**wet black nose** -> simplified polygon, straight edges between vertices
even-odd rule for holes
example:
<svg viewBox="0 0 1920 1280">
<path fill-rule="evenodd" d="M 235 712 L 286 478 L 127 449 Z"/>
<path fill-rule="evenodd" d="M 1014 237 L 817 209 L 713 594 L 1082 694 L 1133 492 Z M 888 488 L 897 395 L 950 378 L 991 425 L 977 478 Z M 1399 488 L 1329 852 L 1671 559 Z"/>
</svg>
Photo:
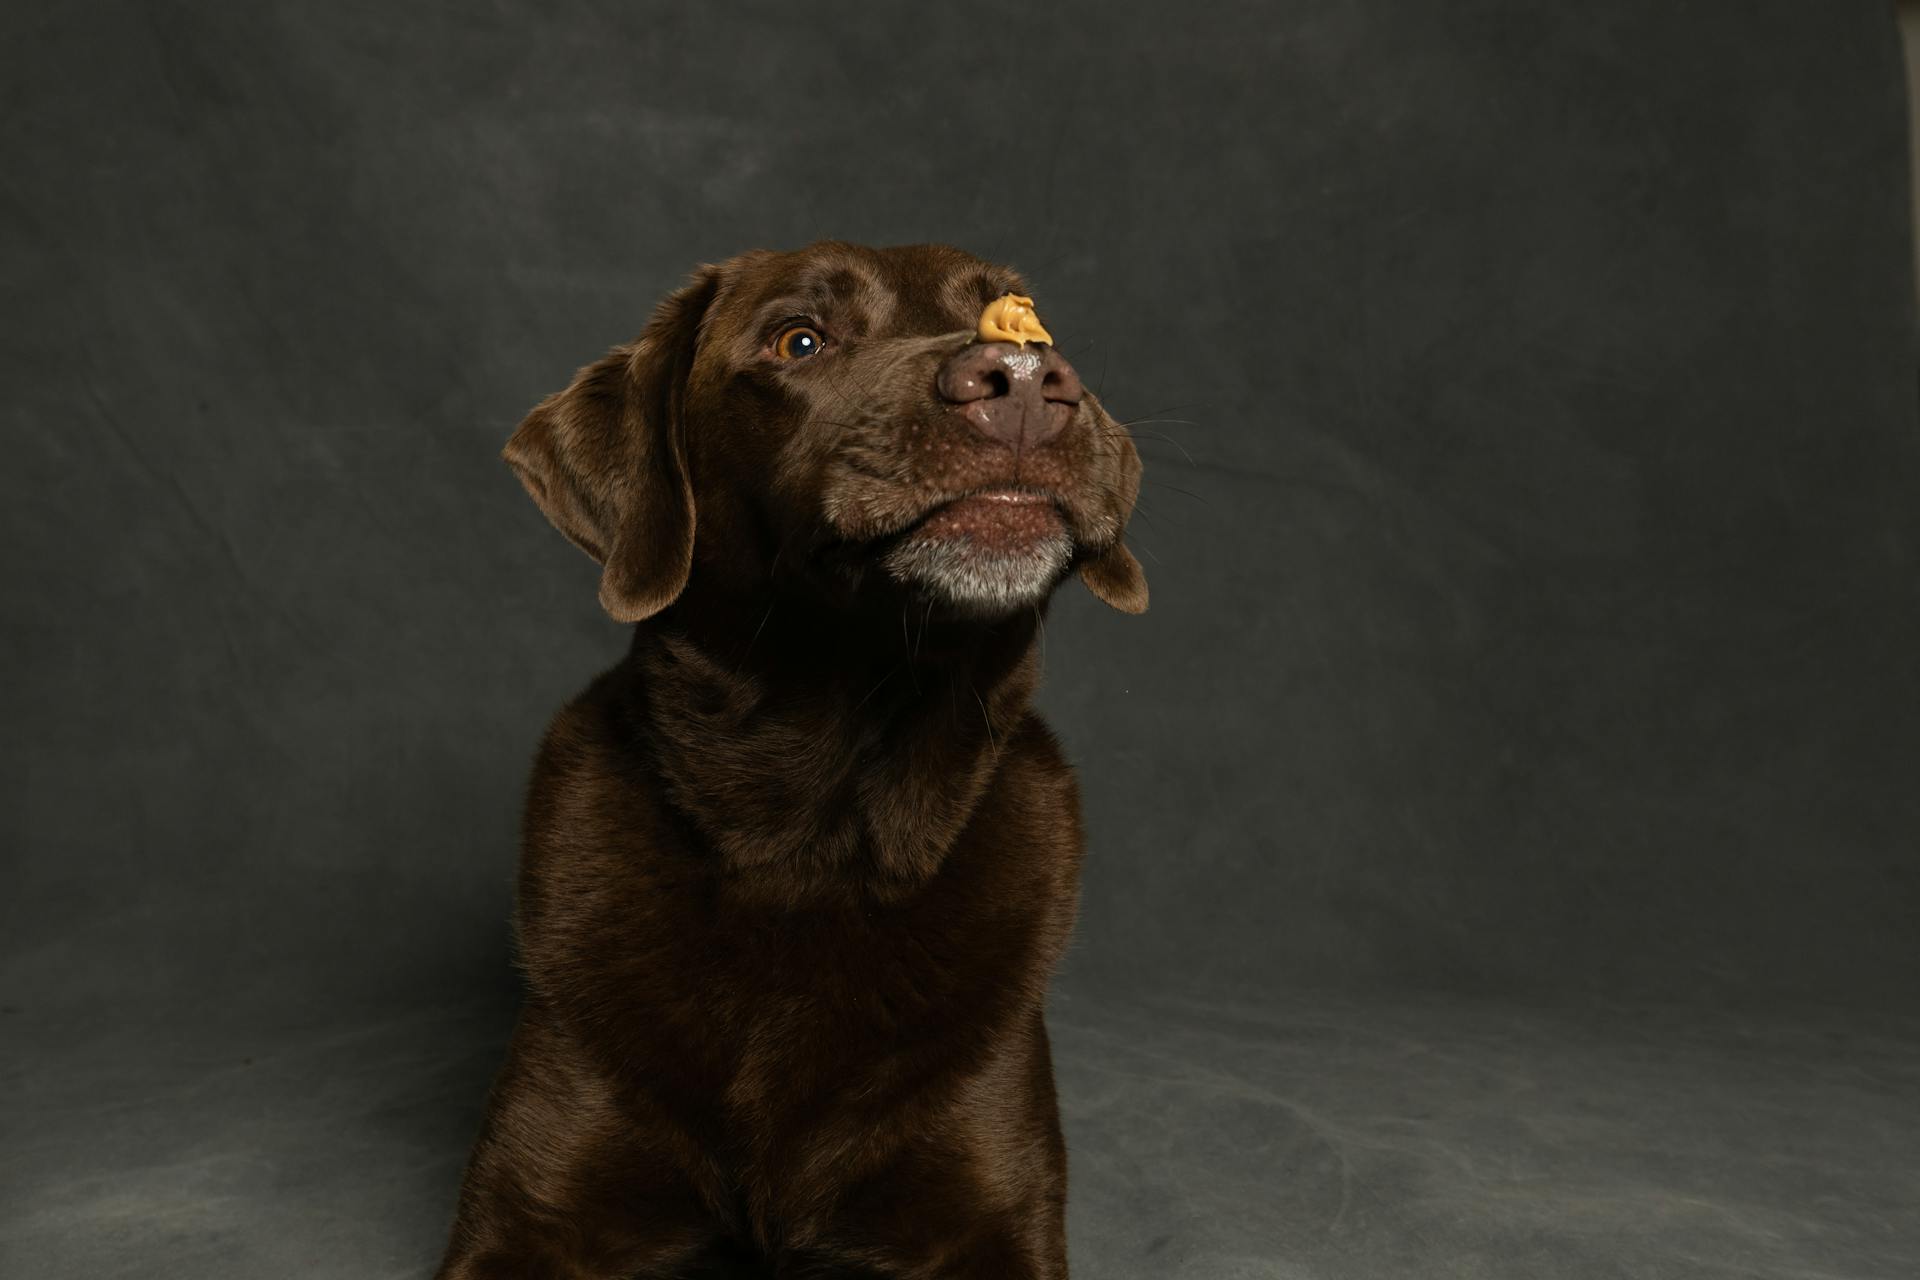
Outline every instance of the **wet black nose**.
<svg viewBox="0 0 1920 1280">
<path fill-rule="evenodd" d="M 976 430 L 1019 451 L 1040 446 L 1058 434 L 1066 425 L 1083 396 L 1082 382 L 1070 364 L 1051 345 L 1018 345 L 1011 343 L 977 343 L 967 346 L 943 363 L 936 377 L 940 396 L 954 405 Z"/>
</svg>

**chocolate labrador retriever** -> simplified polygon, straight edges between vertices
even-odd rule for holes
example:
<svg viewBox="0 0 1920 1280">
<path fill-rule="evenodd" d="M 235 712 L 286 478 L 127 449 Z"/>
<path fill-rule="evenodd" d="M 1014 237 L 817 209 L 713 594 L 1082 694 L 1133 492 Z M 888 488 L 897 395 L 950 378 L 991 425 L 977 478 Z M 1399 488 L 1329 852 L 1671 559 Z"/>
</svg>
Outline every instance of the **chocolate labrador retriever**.
<svg viewBox="0 0 1920 1280">
<path fill-rule="evenodd" d="M 1148 602 L 1141 567 L 1121 542 L 1141 473 L 1134 445 L 1043 335 L 1016 274 L 951 248 L 819 244 L 794 253 L 754 252 L 701 271 L 662 303 L 638 339 L 590 365 L 522 422 L 504 455 L 552 523 L 603 566 L 600 603 L 635 630 L 629 656 L 558 714 L 539 751 L 527 804 L 516 926 L 529 992 L 466 1176 L 442 1277 L 1065 1277 L 1065 1161 L 1043 1016 L 1045 990 L 1076 913 L 1081 842 L 1076 785 L 1058 744 L 1032 710 L 1038 630 L 1050 592 L 1075 571 L 1100 600 L 1134 614 Z"/>
</svg>

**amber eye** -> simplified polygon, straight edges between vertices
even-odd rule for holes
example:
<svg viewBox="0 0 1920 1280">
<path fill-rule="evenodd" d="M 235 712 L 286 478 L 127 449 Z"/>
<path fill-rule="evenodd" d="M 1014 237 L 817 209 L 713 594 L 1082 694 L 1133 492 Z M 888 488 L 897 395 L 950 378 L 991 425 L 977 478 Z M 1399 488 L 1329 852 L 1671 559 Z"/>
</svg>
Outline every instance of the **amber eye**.
<svg viewBox="0 0 1920 1280">
<path fill-rule="evenodd" d="M 816 329 L 806 325 L 793 325 L 780 332 L 774 340 L 772 349 L 777 358 L 784 360 L 804 359 L 818 354 L 823 348 L 824 338 Z"/>
</svg>

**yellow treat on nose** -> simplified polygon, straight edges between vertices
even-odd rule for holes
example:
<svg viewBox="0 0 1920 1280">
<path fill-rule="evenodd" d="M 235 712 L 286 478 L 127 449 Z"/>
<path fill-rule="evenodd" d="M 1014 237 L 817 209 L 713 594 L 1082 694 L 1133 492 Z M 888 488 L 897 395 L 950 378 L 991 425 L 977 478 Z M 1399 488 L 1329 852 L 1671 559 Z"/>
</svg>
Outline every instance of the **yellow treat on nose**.
<svg viewBox="0 0 1920 1280">
<path fill-rule="evenodd" d="M 1052 344 L 1052 337 L 1041 324 L 1034 309 L 1032 298 L 1009 293 L 988 304 L 980 316 L 977 332 L 980 340 L 990 342 L 1015 342 L 1023 346 L 1030 342 Z"/>
</svg>

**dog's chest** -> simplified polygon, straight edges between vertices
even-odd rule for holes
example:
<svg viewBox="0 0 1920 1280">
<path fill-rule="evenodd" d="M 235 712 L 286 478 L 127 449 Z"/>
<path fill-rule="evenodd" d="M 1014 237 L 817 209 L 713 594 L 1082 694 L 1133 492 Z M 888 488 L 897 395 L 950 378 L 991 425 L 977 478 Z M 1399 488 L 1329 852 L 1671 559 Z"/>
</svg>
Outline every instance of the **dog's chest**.
<svg viewBox="0 0 1920 1280">
<path fill-rule="evenodd" d="M 719 910 L 715 923 L 732 944 L 718 996 L 733 1009 L 743 1076 L 764 1060 L 768 1076 L 785 1076 L 795 1087 L 832 1087 L 837 1078 L 876 1073 L 953 1043 L 992 1035 L 1014 1011 L 1041 997 L 1056 948 L 1072 910 L 1071 890 L 1041 865 L 1019 865 L 1019 854 L 1002 840 L 987 842 L 967 838 L 926 890 L 904 901 L 797 911 Z"/>
<path fill-rule="evenodd" d="M 818 1159 L 839 1159 L 850 1142 L 874 1150 L 902 1134 L 906 1114 L 939 1110 L 957 1086 L 1025 1025 L 1041 1001 L 1051 960 L 1050 915 L 1046 902 L 1013 894 L 997 902 L 934 895 L 929 901 L 896 908 L 797 914 L 767 927 L 742 943 L 725 978 L 727 1011 L 711 1045 L 719 1089 L 715 1119 L 740 1157 L 762 1170 L 797 1170 Z"/>
<path fill-rule="evenodd" d="M 930 878 L 908 890 L 877 893 L 853 877 L 850 891 L 810 898 L 764 869 L 719 874 L 692 852 L 649 788 L 632 786 L 635 773 L 563 760 L 543 782 L 551 803 L 531 823 L 521 905 L 522 953 L 536 987 L 633 1087 L 652 1096 L 696 1133 L 778 1135 L 780 1118 L 853 1113 L 932 1096 L 986 1060 L 1016 1027 L 1031 1025 L 1073 921 L 1080 840 L 1070 777 L 1035 735 L 1017 744 Z"/>
</svg>

